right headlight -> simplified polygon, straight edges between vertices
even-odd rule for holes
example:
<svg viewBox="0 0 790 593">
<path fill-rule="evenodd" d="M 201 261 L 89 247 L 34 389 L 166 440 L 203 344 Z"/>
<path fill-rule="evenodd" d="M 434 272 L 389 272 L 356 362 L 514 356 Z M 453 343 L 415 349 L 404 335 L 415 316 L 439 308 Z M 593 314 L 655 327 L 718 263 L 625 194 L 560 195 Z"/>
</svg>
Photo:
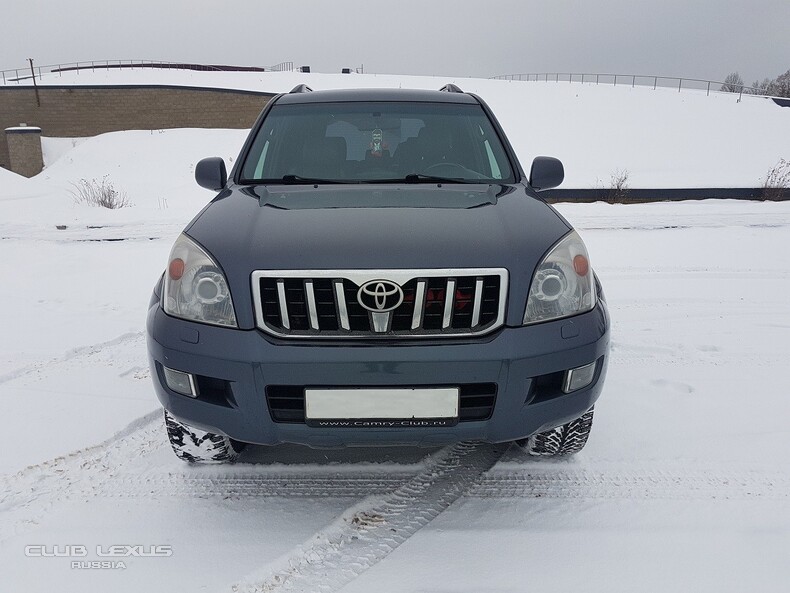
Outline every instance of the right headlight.
<svg viewBox="0 0 790 593">
<path fill-rule="evenodd" d="M 198 322 L 231 327 L 237 327 L 234 308 L 227 282 L 220 268 L 208 253 L 183 233 L 177 240 L 171 252 L 168 268 L 165 277 L 163 300 L 163 307 L 166 313 L 176 317 Z"/>
<path fill-rule="evenodd" d="M 594 308 L 596 302 L 594 277 L 584 243 L 576 232 L 572 231 L 564 237 L 551 249 L 538 266 L 531 283 L 523 324 L 529 324 L 562 318 L 585 312 Z"/>
</svg>

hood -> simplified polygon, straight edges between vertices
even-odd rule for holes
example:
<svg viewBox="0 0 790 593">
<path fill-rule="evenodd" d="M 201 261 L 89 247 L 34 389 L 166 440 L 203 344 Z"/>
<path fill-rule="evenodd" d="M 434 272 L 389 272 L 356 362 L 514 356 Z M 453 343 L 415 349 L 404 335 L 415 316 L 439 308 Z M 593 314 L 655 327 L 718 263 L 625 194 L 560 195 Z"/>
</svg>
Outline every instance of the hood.
<svg viewBox="0 0 790 593">
<path fill-rule="evenodd" d="M 240 327 L 254 327 L 254 320 L 249 276 L 253 270 L 274 269 L 349 269 L 505 267 L 510 277 L 508 324 L 520 324 L 533 271 L 546 251 L 570 229 L 549 205 L 528 195 L 523 185 L 501 186 L 448 184 L 439 188 L 435 185 L 417 185 L 412 188 L 372 186 L 271 186 L 267 188 L 234 188 L 224 191 L 191 223 L 186 232 L 211 253 L 227 275 Z"/>
</svg>

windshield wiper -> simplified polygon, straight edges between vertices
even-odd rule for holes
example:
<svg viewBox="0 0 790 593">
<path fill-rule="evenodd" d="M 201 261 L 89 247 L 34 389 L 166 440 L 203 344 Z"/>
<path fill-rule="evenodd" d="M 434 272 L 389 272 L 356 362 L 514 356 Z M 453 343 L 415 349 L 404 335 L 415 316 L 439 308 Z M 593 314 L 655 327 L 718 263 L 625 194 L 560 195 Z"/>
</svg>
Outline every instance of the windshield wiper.
<svg viewBox="0 0 790 593">
<path fill-rule="evenodd" d="M 473 181 L 457 178 L 449 178 L 416 173 L 412 173 L 400 178 L 368 179 L 359 181 L 359 183 L 370 184 L 385 184 L 408 183 L 469 183 Z"/>
<path fill-rule="evenodd" d="M 289 174 L 282 177 L 281 181 L 286 184 L 299 184 L 303 183 L 316 184 L 334 184 L 345 183 L 347 182 L 336 180 L 306 177 L 292 174 Z"/>
<path fill-rule="evenodd" d="M 288 174 L 279 179 L 268 179 L 254 180 L 258 183 L 275 183 L 280 182 L 286 184 L 373 184 L 396 183 L 450 183 L 454 184 L 471 183 L 482 183 L 479 181 L 460 178 L 452 178 L 437 176 L 433 176 L 420 173 L 411 173 L 399 178 L 377 179 L 351 180 L 326 179 L 309 177 L 305 177 L 293 174 Z"/>
<path fill-rule="evenodd" d="M 428 175 L 420 173 L 409 173 L 402 180 L 408 183 L 464 183 L 467 181 L 462 178 L 449 178 L 445 177 Z"/>
</svg>

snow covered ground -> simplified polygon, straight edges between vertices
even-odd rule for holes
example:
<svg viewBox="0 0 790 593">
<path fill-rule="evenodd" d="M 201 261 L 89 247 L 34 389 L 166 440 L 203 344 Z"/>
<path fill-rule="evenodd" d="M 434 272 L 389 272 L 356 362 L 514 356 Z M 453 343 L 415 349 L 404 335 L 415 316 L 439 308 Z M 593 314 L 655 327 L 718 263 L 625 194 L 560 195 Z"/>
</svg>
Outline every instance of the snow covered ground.
<svg viewBox="0 0 790 593">
<path fill-rule="evenodd" d="M 235 467 L 190 467 L 178 461 L 169 449 L 145 362 L 144 319 L 150 291 L 182 226 L 212 197 L 190 179 L 197 158 L 215 153 L 230 158 L 244 137 L 243 131 L 122 132 L 46 149 L 52 156 L 44 173 L 29 181 L 0 169 L 0 401 L 5 419 L 0 457 L 0 592 L 323 591 L 402 593 L 555 591 L 786 591 L 786 568 L 790 543 L 790 471 L 788 464 L 790 400 L 780 372 L 790 358 L 790 263 L 782 248 L 790 242 L 790 203 L 694 202 L 635 205 L 563 204 L 557 207 L 581 231 L 606 291 L 614 324 L 610 371 L 587 449 L 570 461 L 536 462 L 514 448 L 470 444 L 436 450 L 314 451 L 292 446 L 249 449 Z M 68 192 L 71 181 L 108 175 L 135 206 L 113 211 L 74 204 Z M 96 546 L 171 546 L 172 557 L 123 557 L 126 568 L 76 569 L 71 561 L 97 561 Z M 88 557 L 26 557 L 25 546 L 65 547 L 85 545 Z"/>
<path fill-rule="evenodd" d="M 768 171 L 782 158 L 789 159 L 790 108 L 784 108 L 763 97 L 745 96 L 738 102 L 738 94 L 700 91 L 620 85 L 509 81 L 482 79 L 395 75 L 276 72 L 202 72 L 148 69 L 79 71 L 45 75 L 38 85 L 143 85 L 160 84 L 252 90 L 274 93 L 286 92 L 302 82 L 317 90 L 354 87 L 391 87 L 437 89 L 451 81 L 466 91 L 478 93 L 492 106 L 526 168 L 536 155 L 556 156 L 566 164 L 566 179 L 561 188 L 582 189 L 609 187 L 612 173 L 627 171 L 631 188 L 760 187 Z"/>
</svg>

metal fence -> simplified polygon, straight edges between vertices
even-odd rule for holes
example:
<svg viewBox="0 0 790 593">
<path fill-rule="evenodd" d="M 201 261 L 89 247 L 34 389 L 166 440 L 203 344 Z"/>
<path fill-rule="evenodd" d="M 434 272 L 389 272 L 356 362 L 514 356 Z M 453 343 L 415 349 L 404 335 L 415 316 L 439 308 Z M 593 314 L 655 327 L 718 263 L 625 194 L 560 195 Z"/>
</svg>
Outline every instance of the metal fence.
<svg viewBox="0 0 790 593">
<path fill-rule="evenodd" d="M 748 96 L 768 98 L 763 89 L 741 85 L 731 85 L 724 82 L 690 78 L 667 77 L 663 76 L 630 74 L 592 73 L 526 73 L 524 74 L 508 74 L 491 77 L 493 79 L 527 81 L 582 83 L 619 85 L 633 87 L 637 86 L 657 88 L 668 88 L 677 89 L 678 93 L 684 90 L 692 90 L 705 91 L 708 96 L 712 92 L 731 92 L 738 95 L 740 101 L 744 95 Z M 729 87 L 733 90 L 725 91 L 721 90 L 723 86 Z"/>
<path fill-rule="evenodd" d="M 235 66 L 200 64 L 154 60 L 101 60 L 93 61 L 75 62 L 16 68 L 0 71 L 0 80 L 3 85 L 14 84 L 19 84 L 36 78 L 40 79 L 44 74 L 56 74 L 62 76 L 64 72 L 74 72 L 78 74 L 82 71 L 91 71 L 113 69 L 168 69 L 223 72 L 228 71 L 262 72 L 267 71 L 294 71 L 294 64 L 291 60 L 270 66 L 261 67 L 253 66 Z"/>
</svg>

